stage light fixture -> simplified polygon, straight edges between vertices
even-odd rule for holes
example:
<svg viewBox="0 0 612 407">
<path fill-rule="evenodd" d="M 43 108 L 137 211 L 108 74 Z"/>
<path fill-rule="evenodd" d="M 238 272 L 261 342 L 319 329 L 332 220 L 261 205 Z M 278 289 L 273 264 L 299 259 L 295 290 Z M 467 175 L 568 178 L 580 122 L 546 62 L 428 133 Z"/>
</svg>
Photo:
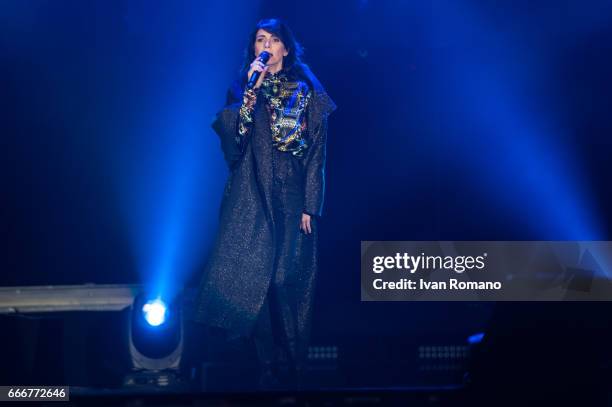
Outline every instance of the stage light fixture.
<svg viewBox="0 0 612 407">
<path fill-rule="evenodd" d="M 124 379 L 124 385 L 173 386 L 179 378 L 179 370 L 183 349 L 184 340 L 182 314 L 179 297 L 167 302 L 159 297 L 152 297 L 143 292 L 135 298 L 131 309 L 129 321 L 129 346 L 132 370 Z"/>
</svg>

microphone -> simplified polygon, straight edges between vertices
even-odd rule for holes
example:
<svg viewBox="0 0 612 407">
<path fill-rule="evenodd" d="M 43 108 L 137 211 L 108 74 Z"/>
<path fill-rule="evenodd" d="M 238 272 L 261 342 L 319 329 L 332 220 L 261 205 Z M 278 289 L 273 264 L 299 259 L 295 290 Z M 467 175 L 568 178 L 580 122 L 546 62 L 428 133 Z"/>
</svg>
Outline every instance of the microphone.
<svg viewBox="0 0 612 407">
<path fill-rule="evenodd" d="M 249 79 L 247 85 L 246 84 L 247 89 L 252 89 L 255 85 L 260 77 L 261 73 L 260 71 L 254 71 L 250 78 Z M 267 63 L 271 56 L 270 52 L 264 51 L 263 51 L 259 54 L 258 59 L 265 64 Z"/>
</svg>

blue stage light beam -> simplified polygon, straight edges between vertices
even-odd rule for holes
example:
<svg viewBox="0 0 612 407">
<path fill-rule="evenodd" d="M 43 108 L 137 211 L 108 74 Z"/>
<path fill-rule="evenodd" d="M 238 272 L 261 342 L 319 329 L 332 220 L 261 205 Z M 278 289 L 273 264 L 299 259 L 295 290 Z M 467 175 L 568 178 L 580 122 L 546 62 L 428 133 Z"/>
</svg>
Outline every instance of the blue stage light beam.
<svg viewBox="0 0 612 407">
<path fill-rule="evenodd" d="M 224 104 L 227 87 L 238 73 L 248 32 L 257 20 L 258 1 L 202 1 L 164 3 L 158 7 L 149 7 L 147 2 L 130 2 L 124 19 L 129 26 L 127 42 L 139 56 L 139 66 L 146 66 L 145 70 L 134 72 L 126 65 L 124 74 L 133 76 L 134 92 L 142 92 L 135 104 L 128 107 L 133 131 L 118 149 L 116 156 L 116 179 L 118 199 L 134 252 L 135 262 L 147 292 L 170 303 L 183 286 L 186 279 L 200 270 L 217 228 L 218 209 L 227 172 L 222 156 L 218 139 L 210 127 L 215 114 Z"/>
<path fill-rule="evenodd" d="M 443 162 L 450 167 L 464 173 L 464 180 L 473 188 L 486 192 L 480 195 L 490 201 L 480 203 L 498 206 L 500 216 L 510 217 L 536 231 L 539 238 L 554 240 L 599 240 L 605 236 L 600 226 L 601 215 L 596 207 L 585 171 L 585 164 L 571 140 L 562 112 L 546 87 L 557 62 L 544 50 L 556 41 L 554 36 L 547 37 L 547 24 L 554 26 L 558 21 L 543 14 L 539 22 L 530 26 L 520 25 L 522 8 L 518 8 L 518 16 L 512 16 L 513 6 L 509 4 L 500 19 L 498 9 L 483 10 L 486 4 L 437 0 L 431 20 L 434 24 L 428 25 L 430 38 L 439 56 L 437 68 L 439 84 L 436 96 L 430 99 L 443 106 L 441 122 L 446 122 L 450 131 L 443 136 Z M 575 35 L 574 27 L 562 25 Z M 584 30 L 584 17 L 578 25 Z"/>
</svg>

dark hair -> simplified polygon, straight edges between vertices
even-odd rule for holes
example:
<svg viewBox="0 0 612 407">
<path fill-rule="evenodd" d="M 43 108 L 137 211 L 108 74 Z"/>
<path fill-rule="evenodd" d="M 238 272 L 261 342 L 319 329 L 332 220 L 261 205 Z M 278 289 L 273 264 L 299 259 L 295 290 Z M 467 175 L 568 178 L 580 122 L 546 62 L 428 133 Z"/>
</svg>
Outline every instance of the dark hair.
<svg viewBox="0 0 612 407">
<path fill-rule="evenodd" d="M 255 59 L 255 55 L 254 46 L 257 32 L 262 29 L 278 37 L 283 42 L 288 54 L 283 60 L 283 70 L 289 75 L 299 79 L 305 79 L 306 77 L 301 59 L 303 52 L 303 48 L 295 38 L 287 24 L 283 20 L 273 18 L 271 19 L 264 19 L 259 21 L 249 37 L 249 41 L 246 47 L 244 64 L 241 72 L 244 79 L 250 67 L 251 62 Z"/>
</svg>

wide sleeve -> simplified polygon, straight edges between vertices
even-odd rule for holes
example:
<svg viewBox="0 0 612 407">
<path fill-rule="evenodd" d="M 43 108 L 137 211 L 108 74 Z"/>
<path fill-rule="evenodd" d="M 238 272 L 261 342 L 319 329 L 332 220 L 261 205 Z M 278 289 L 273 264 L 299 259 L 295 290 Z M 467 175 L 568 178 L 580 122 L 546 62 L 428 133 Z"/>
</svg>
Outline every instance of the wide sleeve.
<svg viewBox="0 0 612 407">
<path fill-rule="evenodd" d="M 322 213 L 325 189 L 325 171 L 326 153 L 327 131 L 327 118 L 323 118 L 319 123 L 313 134 L 312 143 L 307 154 L 305 165 L 305 195 L 304 212 L 308 214 L 321 217 Z"/>
<path fill-rule="evenodd" d="M 234 169 L 242 157 L 245 147 L 244 137 L 241 137 L 238 130 L 240 123 L 240 113 L 243 103 L 243 93 L 239 81 L 235 81 L 228 91 L 227 95 L 226 104 L 222 110 L 218 112 L 215 119 L 212 124 L 212 128 L 219 137 L 225 160 L 230 170 Z"/>
</svg>

